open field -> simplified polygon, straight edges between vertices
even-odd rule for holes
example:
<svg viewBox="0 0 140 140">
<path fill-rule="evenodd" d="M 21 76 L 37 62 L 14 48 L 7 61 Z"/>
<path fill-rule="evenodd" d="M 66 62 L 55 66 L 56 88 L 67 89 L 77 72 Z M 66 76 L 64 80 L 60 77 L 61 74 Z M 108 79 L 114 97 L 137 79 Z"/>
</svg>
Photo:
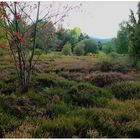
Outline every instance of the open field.
<svg viewBox="0 0 140 140">
<path fill-rule="evenodd" d="M 100 137 L 140 137 L 140 71 L 134 69 L 126 65 L 114 62 L 102 61 L 102 59 L 97 56 L 79 56 L 81 57 L 73 56 L 41 56 L 41 63 L 37 65 L 34 73 L 33 80 L 30 90 L 26 94 L 21 94 L 18 85 L 18 81 L 16 81 L 16 74 L 13 66 L 8 64 L 6 61 L 1 61 L 0 68 L 1 73 L 0 78 L 0 135 L 7 138 L 18 137 L 16 138 L 44 137 L 48 138 L 50 137 L 79 138 L 85 137 L 89 138 Z"/>
</svg>

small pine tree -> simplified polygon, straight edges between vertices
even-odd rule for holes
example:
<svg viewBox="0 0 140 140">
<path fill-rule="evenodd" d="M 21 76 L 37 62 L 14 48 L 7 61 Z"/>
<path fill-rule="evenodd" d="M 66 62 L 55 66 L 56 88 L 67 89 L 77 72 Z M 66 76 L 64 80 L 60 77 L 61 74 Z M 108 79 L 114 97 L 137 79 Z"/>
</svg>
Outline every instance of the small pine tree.
<svg viewBox="0 0 140 140">
<path fill-rule="evenodd" d="M 71 55 L 72 53 L 72 48 L 71 50 L 72 47 L 70 42 L 65 42 L 67 43 L 63 46 L 62 53 L 62 54 L 67 55 Z"/>
</svg>

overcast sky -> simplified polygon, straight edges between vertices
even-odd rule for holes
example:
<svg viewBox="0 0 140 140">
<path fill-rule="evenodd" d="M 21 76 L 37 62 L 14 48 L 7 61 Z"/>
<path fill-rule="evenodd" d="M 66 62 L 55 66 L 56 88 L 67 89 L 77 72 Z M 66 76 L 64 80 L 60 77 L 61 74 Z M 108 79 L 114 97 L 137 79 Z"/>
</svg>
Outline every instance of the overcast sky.
<svg viewBox="0 0 140 140">
<path fill-rule="evenodd" d="M 84 11 L 83 12 L 79 11 L 72 11 L 70 14 L 69 18 L 66 19 L 65 22 L 64 26 L 67 28 L 72 28 L 76 26 L 80 27 L 82 30 L 84 32 L 90 35 L 91 36 L 102 38 L 110 38 L 115 37 L 117 32 L 119 28 L 119 23 L 124 20 L 128 20 L 128 18 L 130 14 L 130 9 L 134 10 L 135 14 L 137 10 L 137 3 L 139 2 L 133 1 L 116 1 L 118 2 L 112 1 L 106 1 L 108 2 L 102 1 L 90 1 L 88 2 L 80 2 L 82 3 L 82 7 L 80 8 Z"/>
<path fill-rule="evenodd" d="M 59 9 L 61 9 L 60 5 L 67 5 L 65 4 L 72 5 L 79 5 L 80 3 L 82 4 L 81 8 L 76 10 L 72 10 L 69 14 L 69 17 L 65 18 L 63 24 L 65 28 L 69 28 L 80 27 L 82 31 L 89 35 L 93 37 L 104 38 L 112 38 L 116 36 L 117 32 L 119 29 L 119 23 L 123 21 L 124 20 L 128 20 L 130 13 L 130 9 L 132 9 L 136 14 L 137 8 L 137 1 L 81 1 L 83 2 L 77 1 L 64 1 L 58 2 L 60 1 L 54 1 L 52 5 L 53 8 L 59 7 Z M 49 5 L 49 2 L 43 2 L 42 7 L 44 7 L 47 5 Z M 47 10 L 48 9 L 45 9 L 45 13 Z"/>
</svg>

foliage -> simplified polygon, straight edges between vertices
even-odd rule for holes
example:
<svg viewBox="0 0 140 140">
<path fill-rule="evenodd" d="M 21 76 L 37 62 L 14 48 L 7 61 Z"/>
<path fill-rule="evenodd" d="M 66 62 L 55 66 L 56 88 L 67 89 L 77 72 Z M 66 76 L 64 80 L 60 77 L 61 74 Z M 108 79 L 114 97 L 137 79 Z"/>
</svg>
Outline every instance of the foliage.
<svg viewBox="0 0 140 140">
<path fill-rule="evenodd" d="M 89 76 L 88 76 L 86 80 L 91 82 L 93 84 L 97 86 L 102 87 L 110 85 L 118 82 L 130 80 L 133 80 L 133 78 L 127 75 L 127 76 L 117 72 L 109 72 L 107 73 L 94 73 Z"/>
<path fill-rule="evenodd" d="M 102 43 L 99 41 L 98 40 L 97 49 L 101 51 L 102 49 Z"/>
<path fill-rule="evenodd" d="M 70 42 L 72 46 L 72 50 L 74 46 L 77 42 L 78 44 L 78 40 L 81 33 L 81 29 L 78 27 L 76 27 L 71 30 L 67 30 L 67 38 L 68 40 L 66 41 L 70 41 Z"/>
<path fill-rule="evenodd" d="M 43 51 L 40 49 L 35 49 L 35 55 L 41 55 Z"/>
<path fill-rule="evenodd" d="M 140 61 L 137 61 L 136 66 L 137 69 L 140 69 Z"/>
<path fill-rule="evenodd" d="M 79 117 L 73 117 L 69 116 L 67 117 L 61 116 L 63 117 L 58 117 L 58 118 L 52 121 L 48 121 L 50 120 L 44 122 L 42 126 L 36 131 L 35 136 L 36 137 L 45 137 L 45 135 L 49 137 L 56 138 L 71 138 L 75 136 L 82 137 L 84 137 L 86 134 L 86 130 L 89 126 L 88 120 L 83 119 L 85 118 Z"/>
<path fill-rule="evenodd" d="M 102 51 L 108 54 L 114 51 L 115 51 L 115 40 L 113 38 L 112 40 L 108 42 L 102 43 Z"/>
<path fill-rule="evenodd" d="M 97 56 L 100 60 L 101 61 L 110 61 L 110 57 L 105 53 L 101 51 L 99 51 L 97 55 Z"/>
<path fill-rule="evenodd" d="M 96 53 L 97 51 L 97 46 L 93 39 L 86 39 L 82 41 L 85 45 L 85 54 L 92 53 Z"/>
<path fill-rule="evenodd" d="M 79 42 L 85 39 L 89 39 L 90 37 L 84 33 L 85 34 L 81 33 L 79 37 Z"/>
<path fill-rule="evenodd" d="M 127 54 L 128 52 L 128 47 L 129 43 L 128 36 L 128 32 L 127 23 L 126 22 L 122 22 L 120 25 L 120 29 L 117 34 L 117 37 L 115 41 L 116 47 L 116 52 L 122 54 Z"/>
<path fill-rule="evenodd" d="M 137 62 L 140 58 L 139 57 L 140 50 L 139 48 L 140 40 L 139 35 L 140 37 L 140 5 L 138 2 L 138 9 L 137 14 L 138 12 L 138 18 L 136 17 L 135 16 L 133 11 L 132 10 L 130 11 L 131 13 L 129 17 L 129 20 L 127 24 L 128 24 L 129 38 L 130 42 L 129 47 L 129 52 L 130 56 L 132 56 L 134 63 L 135 66 Z"/>
<path fill-rule="evenodd" d="M 138 83 L 134 82 L 121 82 L 123 83 L 118 83 L 114 85 L 111 86 L 112 95 L 113 94 L 114 94 L 116 98 L 123 100 L 130 99 L 140 98 L 140 86 L 138 81 Z"/>
<path fill-rule="evenodd" d="M 106 104 L 108 99 L 110 99 L 112 97 L 111 94 L 106 91 L 99 88 L 93 86 L 89 84 L 77 84 L 71 88 L 68 92 L 68 95 L 64 97 L 66 101 L 75 105 L 82 106 L 101 106 Z"/>
<path fill-rule="evenodd" d="M 119 63 L 117 63 L 113 65 L 112 70 L 113 71 L 124 73 L 126 73 L 128 71 L 128 67 L 126 65 Z"/>
<path fill-rule="evenodd" d="M 107 61 L 102 61 L 100 62 L 95 65 L 97 69 L 98 69 L 102 72 L 107 72 L 111 71 L 113 66 L 111 62 Z"/>
<path fill-rule="evenodd" d="M 83 42 L 79 42 L 79 44 L 78 42 L 74 48 L 74 54 L 78 55 L 78 56 L 86 54 L 85 53 L 85 44 Z"/>
<path fill-rule="evenodd" d="M 70 42 L 65 42 L 67 43 L 63 46 L 62 53 L 62 54 L 67 55 L 71 55 L 72 53 L 71 46 Z"/>
</svg>

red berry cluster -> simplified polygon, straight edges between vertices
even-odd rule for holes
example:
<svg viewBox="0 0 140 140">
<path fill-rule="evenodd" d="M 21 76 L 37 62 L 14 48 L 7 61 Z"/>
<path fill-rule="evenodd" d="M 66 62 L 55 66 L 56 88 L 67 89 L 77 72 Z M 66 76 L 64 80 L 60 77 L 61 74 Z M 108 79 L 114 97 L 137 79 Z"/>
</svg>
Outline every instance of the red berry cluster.
<svg viewBox="0 0 140 140">
<path fill-rule="evenodd" d="M 16 20 L 20 20 L 21 16 L 17 14 L 18 15 L 15 15 Z"/>
<path fill-rule="evenodd" d="M 18 33 L 13 33 L 12 36 L 18 40 L 19 40 L 20 43 L 26 43 L 26 41 L 22 36 L 22 34 Z"/>
<path fill-rule="evenodd" d="M 4 45 L 0 45 L 0 48 L 3 49 L 4 49 Z"/>
</svg>

